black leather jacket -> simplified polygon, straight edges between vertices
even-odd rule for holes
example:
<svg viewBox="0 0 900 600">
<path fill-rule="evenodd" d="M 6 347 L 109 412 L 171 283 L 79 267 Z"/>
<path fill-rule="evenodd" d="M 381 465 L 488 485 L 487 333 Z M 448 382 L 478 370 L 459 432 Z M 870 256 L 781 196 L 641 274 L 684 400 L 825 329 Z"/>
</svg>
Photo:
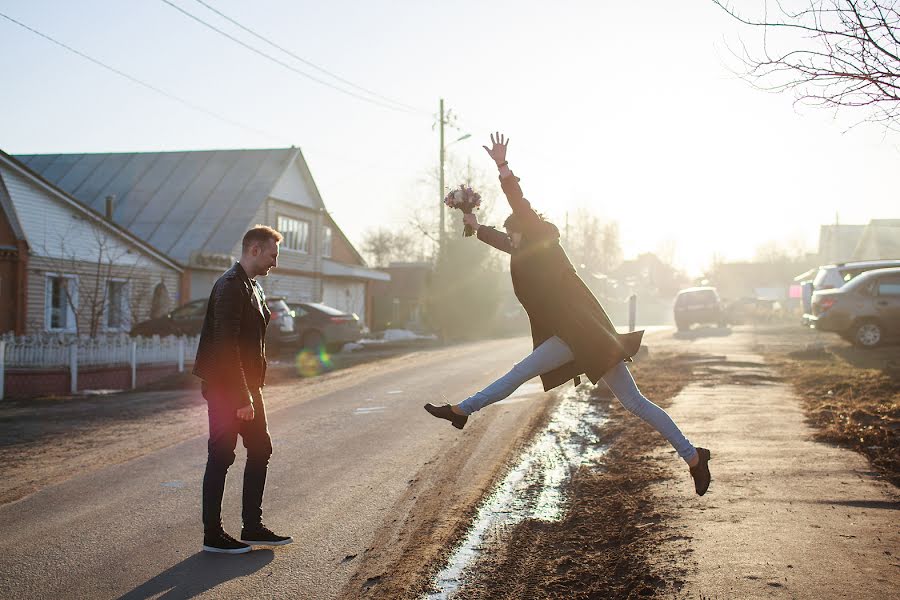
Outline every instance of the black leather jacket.
<svg viewBox="0 0 900 600">
<path fill-rule="evenodd" d="M 231 398 L 236 409 L 248 405 L 251 397 L 258 398 L 264 382 L 267 365 L 265 355 L 265 334 L 270 315 L 262 290 L 255 282 L 250 280 L 240 263 L 236 263 L 217 280 L 212 289 L 204 322 L 202 328 L 193 374 L 205 381 L 207 385 L 222 391 Z M 258 287 L 261 300 L 259 308 L 253 298 L 254 287 Z"/>
</svg>

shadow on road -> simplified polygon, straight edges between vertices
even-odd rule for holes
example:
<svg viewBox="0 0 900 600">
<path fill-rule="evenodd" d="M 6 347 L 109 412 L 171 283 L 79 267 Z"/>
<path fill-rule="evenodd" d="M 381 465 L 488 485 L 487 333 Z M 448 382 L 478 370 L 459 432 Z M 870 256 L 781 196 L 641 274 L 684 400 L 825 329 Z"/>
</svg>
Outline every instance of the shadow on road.
<svg viewBox="0 0 900 600">
<path fill-rule="evenodd" d="M 267 549 L 263 549 L 240 555 L 219 555 L 203 552 L 199 552 L 181 562 L 120 597 L 119 600 L 142 600 L 150 598 L 173 600 L 192 598 L 229 580 L 249 575 L 261 569 L 274 559 L 274 551 Z"/>
</svg>

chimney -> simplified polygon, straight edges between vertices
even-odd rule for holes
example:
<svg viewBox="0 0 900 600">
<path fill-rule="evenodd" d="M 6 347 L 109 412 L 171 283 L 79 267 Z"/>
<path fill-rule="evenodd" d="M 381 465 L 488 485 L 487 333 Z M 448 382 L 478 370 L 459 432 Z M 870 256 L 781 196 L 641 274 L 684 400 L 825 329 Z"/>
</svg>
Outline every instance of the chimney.
<svg viewBox="0 0 900 600">
<path fill-rule="evenodd" d="M 107 220 L 111 221 L 113 220 L 113 216 L 115 201 L 115 194 L 106 196 L 105 201 L 105 216 Z"/>
</svg>

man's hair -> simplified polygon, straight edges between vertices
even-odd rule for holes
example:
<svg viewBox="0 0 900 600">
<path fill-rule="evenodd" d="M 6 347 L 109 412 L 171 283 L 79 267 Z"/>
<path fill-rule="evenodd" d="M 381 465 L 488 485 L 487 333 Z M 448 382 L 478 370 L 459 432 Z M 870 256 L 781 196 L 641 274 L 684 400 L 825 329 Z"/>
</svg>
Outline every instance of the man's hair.
<svg viewBox="0 0 900 600">
<path fill-rule="evenodd" d="M 247 252 L 254 243 L 264 243 L 269 240 L 273 240 L 277 244 L 283 241 L 283 235 L 279 232 L 271 227 L 257 224 L 245 233 L 242 242 L 242 252 Z"/>
</svg>

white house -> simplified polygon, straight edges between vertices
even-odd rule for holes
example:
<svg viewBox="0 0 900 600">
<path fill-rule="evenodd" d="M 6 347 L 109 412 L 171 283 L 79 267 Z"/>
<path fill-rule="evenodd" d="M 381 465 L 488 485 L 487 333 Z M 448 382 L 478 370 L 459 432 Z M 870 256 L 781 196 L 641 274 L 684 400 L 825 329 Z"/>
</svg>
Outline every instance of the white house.
<svg viewBox="0 0 900 600">
<path fill-rule="evenodd" d="M 4 152 L 0 151 L 0 332 L 12 331 L 17 334 L 56 333 L 96 334 L 129 331 L 133 321 L 147 318 L 155 307 L 172 304 L 175 300 L 184 269 L 175 261 L 140 238 L 106 219 Z"/>
<path fill-rule="evenodd" d="M 108 210 L 112 220 L 186 268 L 179 290 L 179 303 L 207 296 L 216 278 L 239 256 L 242 233 L 255 224 L 267 224 L 284 233 L 278 269 L 260 280 L 268 296 L 283 296 L 290 301 L 322 302 L 359 314 L 364 321 L 371 322 L 370 282 L 390 279 L 387 274 L 369 268 L 329 214 L 299 148 L 138 153 L 26 155 L 17 157 L 30 168 L 99 213 Z"/>
</svg>

